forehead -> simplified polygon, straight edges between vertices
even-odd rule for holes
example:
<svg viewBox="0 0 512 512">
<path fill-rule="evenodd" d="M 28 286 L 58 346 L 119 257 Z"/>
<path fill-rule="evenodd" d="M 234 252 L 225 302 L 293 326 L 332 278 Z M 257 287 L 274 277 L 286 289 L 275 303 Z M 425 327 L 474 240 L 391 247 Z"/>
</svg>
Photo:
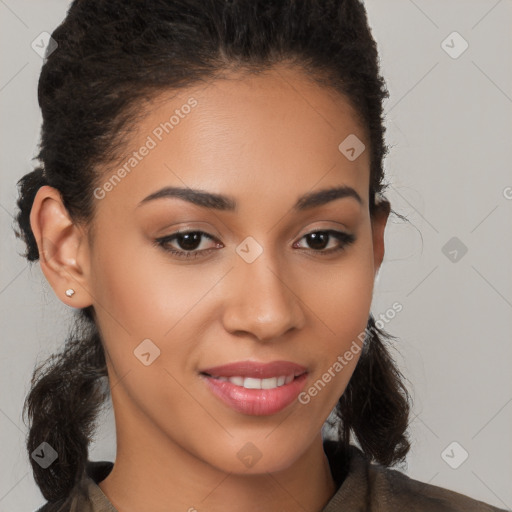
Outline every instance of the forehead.
<svg viewBox="0 0 512 512">
<path fill-rule="evenodd" d="M 356 189 L 366 204 L 369 179 L 369 151 L 364 129 L 355 110 L 341 94 L 313 82 L 300 70 L 282 66 L 257 74 L 225 73 L 221 78 L 173 92 L 163 92 L 146 105 L 144 113 L 126 140 L 124 156 L 103 175 L 104 182 L 124 168 L 123 176 L 108 194 L 109 199 L 122 196 L 124 205 L 134 207 L 146 196 L 165 186 L 180 186 L 227 194 L 241 199 L 258 196 L 268 201 L 276 200 L 293 204 L 297 197 L 311 190 L 343 185 Z M 353 162 L 340 150 L 340 143 L 354 136 L 367 147 Z"/>
</svg>

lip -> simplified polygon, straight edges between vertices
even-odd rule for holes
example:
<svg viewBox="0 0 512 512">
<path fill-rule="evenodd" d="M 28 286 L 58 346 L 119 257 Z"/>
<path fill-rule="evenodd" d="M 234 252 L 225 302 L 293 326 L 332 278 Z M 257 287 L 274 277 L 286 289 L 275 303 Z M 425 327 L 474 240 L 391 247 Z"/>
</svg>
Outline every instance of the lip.
<svg viewBox="0 0 512 512">
<path fill-rule="evenodd" d="M 294 402 L 304 387 L 308 376 L 308 371 L 304 366 L 287 361 L 275 361 L 268 363 L 260 363 L 252 361 L 242 361 L 234 363 L 213 367 L 201 370 L 200 376 L 210 391 L 226 405 L 237 412 L 244 414 L 258 416 L 266 416 L 278 413 Z M 248 389 L 224 380 L 220 380 L 215 377 L 238 377 L 263 379 L 294 374 L 295 379 L 286 384 L 270 389 Z"/>
<path fill-rule="evenodd" d="M 287 361 L 275 361 L 267 363 L 260 363 L 252 361 L 241 361 L 200 370 L 200 373 L 207 374 L 213 377 L 232 377 L 239 376 L 263 379 L 283 375 L 290 375 L 293 373 L 296 377 L 308 371 L 307 368 L 301 365 Z"/>
<path fill-rule="evenodd" d="M 304 373 L 292 381 L 279 387 L 271 389 L 248 389 L 234 384 L 228 381 L 224 381 L 202 374 L 201 377 L 205 382 L 210 391 L 226 405 L 237 412 L 244 414 L 258 416 L 267 416 L 278 413 L 295 401 L 305 385 L 308 374 Z"/>
</svg>

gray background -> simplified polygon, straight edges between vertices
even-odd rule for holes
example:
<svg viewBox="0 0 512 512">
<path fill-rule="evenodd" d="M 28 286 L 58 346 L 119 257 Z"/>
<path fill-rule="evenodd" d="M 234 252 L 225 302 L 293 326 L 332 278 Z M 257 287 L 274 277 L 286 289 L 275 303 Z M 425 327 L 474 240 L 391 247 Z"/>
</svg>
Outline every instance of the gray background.
<svg viewBox="0 0 512 512">
<path fill-rule="evenodd" d="M 383 71 L 391 95 L 386 104 L 388 141 L 392 149 L 385 162 L 390 186 L 387 194 L 395 210 L 409 218 L 409 224 L 391 216 L 386 233 L 386 256 L 376 286 L 372 310 L 377 318 L 397 300 L 404 308 L 385 328 L 399 338 L 396 357 L 411 386 L 414 408 L 411 426 L 412 448 L 403 471 L 417 479 L 454 490 L 503 508 L 512 508 L 512 391 L 510 366 L 512 361 L 512 186 L 512 58 L 512 0 L 366 0 L 370 23 L 380 51 Z M 17 180 L 32 168 L 31 158 L 35 156 L 41 120 L 35 93 L 42 60 L 30 46 L 43 30 L 51 33 L 64 17 L 69 2 L 63 0 L 0 0 L 0 33 L 2 48 L 0 95 L 2 151 L 0 155 L 0 309 L 1 313 L 0 426 L 1 438 L 0 512 L 33 510 L 44 501 L 33 480 L 24 446 L 25 428 L 20 415 L 34 365 L 62 344 L 73 310 L 57 300 L 37 265 L 30 267 L 20 255 L 24 248 L 12 232 Z M 105 413 L 91 455 L 92 460 L 115 460 L 115 434 L 112 412 Z M 443 50 L 442 42 L 455 30 L 470 44 L 467 50 L 455 59 Z M 462 49 L 460 40 L 449 38 L 446 42 L 454 53 Z M 448 251 L 454 248 L 458 251 L 456 260 Z M 470 455 L 461 465 L 463 450 Z M 461 257 L 463 245 L 468 252 Z"/>
</svg>

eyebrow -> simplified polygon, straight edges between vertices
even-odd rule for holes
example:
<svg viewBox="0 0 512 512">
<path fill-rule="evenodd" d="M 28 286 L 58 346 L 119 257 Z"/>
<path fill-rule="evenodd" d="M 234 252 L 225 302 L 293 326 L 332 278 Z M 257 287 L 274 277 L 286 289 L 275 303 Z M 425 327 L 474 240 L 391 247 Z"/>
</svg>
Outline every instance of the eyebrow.
<svg viewBox="0 0 512 512">
<path fill-rule="evenodd" d="M 222 211 L 237 212 L 237 202 L 233 197 L 190 188 L 172 187 L 166 187 L 151 194 L 143 199 L 137 206 L 140 206 L 154 200 L 165 198 L 178 198 L 202 207 Z M 298 198 L 293 208 L 296 211 L 303 211 L 317 207 L 338 199 L 345 198 L 354 198 L 362 206 L 363 200 L 356 190 L 348 186 L 339 186 L 339 187 L 324 189 L 317 191 L 306 193 Z"/>
</svg>

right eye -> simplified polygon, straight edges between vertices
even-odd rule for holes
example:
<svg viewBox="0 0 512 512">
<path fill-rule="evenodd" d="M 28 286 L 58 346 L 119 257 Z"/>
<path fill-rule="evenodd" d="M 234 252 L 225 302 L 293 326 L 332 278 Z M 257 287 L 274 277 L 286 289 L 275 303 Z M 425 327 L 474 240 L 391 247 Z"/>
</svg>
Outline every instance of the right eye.
<svg viewBox="0 0 512 512">
<path fill-rule="evenodd" d="M 170 235 L 156 239 L 155 239 L 154 244 L 160 246 L 167 252 L 180 258 L 195 258 L 199 257 L 205 253 L 209 254 L 212 248 L 209 249 L 197 250 L 197 245 L 201 243 L 201 238 L 206 238 L 210 240 L 216 240 L 213 236 L 201 231 L 192 231 L 180 231 Z M 178 245 L 184 250 L 172 248 L 171 243 L 176 240 Z M 217 246 L 221 243 L 217 241 Z"/>
</svg>

